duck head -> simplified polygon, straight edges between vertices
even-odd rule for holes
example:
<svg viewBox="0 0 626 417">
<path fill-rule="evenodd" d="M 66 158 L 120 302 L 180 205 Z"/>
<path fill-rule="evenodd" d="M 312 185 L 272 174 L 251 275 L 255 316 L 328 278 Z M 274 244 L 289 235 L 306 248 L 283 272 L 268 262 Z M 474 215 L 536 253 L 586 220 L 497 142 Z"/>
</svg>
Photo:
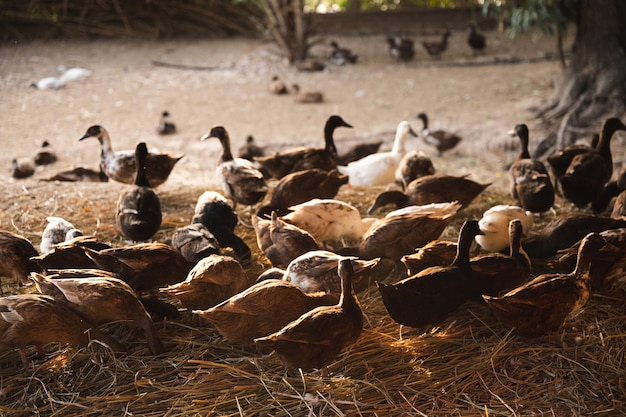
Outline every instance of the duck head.
<svg viewBox="0 0 626 417">
<path fill-rule="evenodd" d="M 222 151 L 221 162 L 232 160 L 233 158 L 230 147 L 230 141 L 229 134 L 223 126 L 213 126 L 209 133 L 202 136 L 199 140 L 204 141 L 213 138 L 217 138 L 222 145 L 223 153 Z"/>
<path fill-rule="evenodd" d="M 85 139 L 93 137 L 97 138 L 101 143 L 106 134 L 106 131 L 102 126 L 98 125 L 94 125 L 90 127 L 89 127 L 85 133 L 80 139 L 79 137 L 79 141 L 81 141 Z"/>
</svg>

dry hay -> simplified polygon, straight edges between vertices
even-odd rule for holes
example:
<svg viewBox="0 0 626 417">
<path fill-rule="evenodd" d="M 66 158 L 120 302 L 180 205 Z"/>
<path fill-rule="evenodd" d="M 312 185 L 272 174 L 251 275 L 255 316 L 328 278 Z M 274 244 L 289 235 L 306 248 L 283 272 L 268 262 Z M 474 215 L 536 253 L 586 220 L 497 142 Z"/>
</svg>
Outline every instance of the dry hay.
<svg viewBox="0 0 626 417">
<path fill-rule="evenodd" d="M 180 320 L 157 322 L 157 329 L 168 351 L 156 357 L 148 353 L 143 332 L 117 323 L 105 327 L 130 349 L 128 354 L 116 359 L 106 347 L 95 341 L 83 348 L 58 344 L 47 345 L 48 359 L 35 361 L 35 369 L 24 369 L 16 351 L 0 352 L 0 415 L 24 416 L 39 415 L 88 416 L 102 415 L 187 416 L 286 416 L 377 415 L 381 416 L 616 415 L 625 412 L 625 374 L 623 363 L 626 334 L 624 324 L 626 296 L 621 289 L 593 296 L 585 308 L 567 322 L 559 332 L 532 340 L 519 337 L 498 322 L 485 305 L 466 303 L 437 328 L 421 329 L 401 328 L 389 318 L 374 285 L 358 295 L 367 319 L 362 337 L 329 366 L 330 377 L 322 378 L 319 373 L 286 374 L 276 355 L 260 355 L 253 349 L 226 342 L 215 330 L 185 311 Z M 114 197 L 124 185 L 112 184 L 37 184 L 24 188 L 11 186 L 3 203 L 0 228 L 24 234 L 37 245 L 47 215 L 57 214 L 114 245 L 122 244 L 112 224 Z M 162 241 L 173 228 L 188 223 L 201 189 L 159 191 L 165 213 L 163 226 L 156 239 Z M 454 240 L 459 226 L 465 217 L 479 218 L 483 211 L 494 204 L 511 202 L 508 196 L 486 192 L 451 224 L 443 236 Z M 238 229 L 253 250 L 253 261 L 247 272 L 253 277 L 269 265 L 258 251 L 252 229 Z M 374 193 L 347 189 L 340 192 L 340 198 L 356 205 L 363 213 Z M 30 291 L 5 280 L 6 293 Z M 537 221 L 540 227 L 555 216 L 549 213 Z M 94 187 L 102 186 L 104 193 L 93 193 Z M 560 204 L 556 210 L 567 210 L 566 205 Z"/>
</svg>

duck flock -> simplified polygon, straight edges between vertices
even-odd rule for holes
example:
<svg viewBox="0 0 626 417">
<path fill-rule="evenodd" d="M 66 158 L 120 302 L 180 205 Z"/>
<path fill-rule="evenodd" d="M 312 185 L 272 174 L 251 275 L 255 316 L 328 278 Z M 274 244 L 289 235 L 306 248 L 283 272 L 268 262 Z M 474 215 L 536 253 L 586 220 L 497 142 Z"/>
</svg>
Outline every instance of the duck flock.
<svg viewBox="0 0 626 417">
<path fill-rule="evenodd" d="M 614 173 L 610 142 L 616 132 L 626 127 L 617 117 L 605 120 L 593 144 L 570 146 L 547 158 L 548 167 L 528 154 L 529 128 L 521 123 L 512 132 L 520 141 L 520 155 L 510 167 L 511 195 L 518 205 L 494 205 L 479 219 L 465 218 L 464 211 L 490 184 L 481 184 L 466 177 L 437 173 L 431 160 L 422 152 L 404 149 L 408 135 L 417 136 L 441 153 L 453 148 L 462 138 L 450 132 L 429 130 L 427 114 L 421 113 L 422 131 L 416 134 L 409 120 L 398 123 L 392 149 L 379 152 L 380 142 L 360 145 L 345 155 L 338 155 L 333 136 L 336 129 L 353 127 L 339 115 L 329 116 L 323 129 L 324 143 L 321 147 L 305 146 L 267 154 L 250 136 L 235 158 L 227 128 L 215 125 L 201 140 L 219 140 L 222 149 L 215 174 L 222 191 L 206 191 L 199 196 L 190 224 L 173 230 L 165 242 L 152 241 L 162 222 L 161 202 L 155 188 L 164 183 L 183 155 L 151 154 L 143 141 L 134 150 L 114 151 L 106 128 L 91 125 L 79 140 L 97 139 L 101 147 L 101 170 L 91 178 L 95 181 L 114 180 L 128 185 L 115 206 L 116 229 L 130 243 L 118 248 L 83 233 L 61 217 L 49 217 L 38 251 L 25 237 L 0 230 L 0 275 L 32 287 L 23 294 L 0 296 L 0 346 L 17 349 L 25 366 L 31 362 L 25 349 L 33 344 L 40 355 L 46 355 L 43 346 L 51 341 L 83 345 L 96 338 L 117 354 L 127 349 L 100 325 L 122 320 L 144 330 L 148 347 L 155 356 L 166 351 L 153 320 L 165 317 L 175 320 L 182 314 L 194 314 L 213 327 L 229 342 L 256 346 L 261 354 L 275 352 L 287 369 L 325 370 L 341 351 L 358 340 L 365 322 L 356 294 L 374 284 L 390 317 L 400 325 L 422 328 L 438 324 L 465 302 L 486 303 L 498 318 L 522 337 L 537 337 L 559 329 L 570 314 L 584 307 L 591 293 L 623 281 L 626 262 L 626 169 Z M 376 196 L 365 213 L 336 197 L 341 187 L 388 186 Z M 271 266 L 255 278 L 248 275 L 253 251 L 237 232 L 237 226 L 254 228 L 258 247 Z M 575 214 L 559 215 L 540 231 L 532 231 L 534 217 L 553 209 L 556 194 L 583 210 Z M 440 239 L 452 220 L 462 220 L 457 243 Z M 394 265 L 386 279 L 371 284 L 371 273 L 383 263 Z M 165 134 L 177 131 L 167 112 L 163 112 L 158 131 Z M 64 173 L 49 180 L 77 180 L 78 173 Z M 534 264 L 548 265 L 549 272 L 537 275 L 532 273 Z M 612 203 L 611 217 L 598 215 Z M 346 52 L 335 43 L 333 53 Z M 435 44 L 424 45 L 436 54 Z M 475 241 L 480 253 L 471 253 Z M 272 79 L 272 92 L 279 79 Z"/>
</svg>

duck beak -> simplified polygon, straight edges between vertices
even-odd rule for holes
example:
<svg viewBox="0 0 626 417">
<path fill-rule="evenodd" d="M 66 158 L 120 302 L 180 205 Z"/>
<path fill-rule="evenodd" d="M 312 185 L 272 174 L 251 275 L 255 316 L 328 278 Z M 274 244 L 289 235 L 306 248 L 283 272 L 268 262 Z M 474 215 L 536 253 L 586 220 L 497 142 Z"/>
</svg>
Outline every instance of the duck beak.
<svg viewBox="0 0 626 417">
<path fill-rule="evenodd" d="M 415 131 L 411 128 L 410 128 L 408 133 L 412 136 L 414 137 L 418 137 L 418 136 Z"/>
<path fill-rule="evenodd" d="M 77 141 L 81 141 L 87 138 L 91 137 L 92 136 L 88 133 L 86 133 Z"/>
<path fill-rule="evenodd" d="M 204 141 L 209 139 L 213 137 L 209 134 L 211 133 L 208 133 L 204 135 L 200 138 L 200 141 Z"/>
<path fill-rule="evenodd" d="M 343 127 L 352 128 L 354 127 L 346 122 L 345 122 L 342 124 Z"/>
<path fill-rule="evenodd" d="M 515 130 L 509 130 L 507 133 L 511 136 L 516 136 L 516 134 Z"/>
</svg>

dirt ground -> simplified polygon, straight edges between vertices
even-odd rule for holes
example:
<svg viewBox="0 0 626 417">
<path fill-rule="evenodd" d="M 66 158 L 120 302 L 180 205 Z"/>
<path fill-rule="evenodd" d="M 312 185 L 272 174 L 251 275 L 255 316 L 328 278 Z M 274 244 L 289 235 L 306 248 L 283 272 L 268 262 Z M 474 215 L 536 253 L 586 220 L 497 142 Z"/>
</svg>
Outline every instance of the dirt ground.
<svg viewBox="0 0 626 417">
<path fill-rule="evenodd" d="M 408 141 L 408 149 L 418 147 L 433 155 L 435 167 L 440 171 L 454 174 L 471 173 L 474 180 L 500 182 L 501 168 L 512 155 L 502 153 L 502 144 L 511 143 L 507 133 L 518 122 L 533 123 L 528 109 L 541 104 L 551 96 L 553 80 L 560 72 L 558 61 L 504 65 L 461 65 L 472 61 L 517 58 L 537 58 L 554 52 L 555 40 L 535 32 L 514 40 L 499 32 L 488 32 L 489 44 L 484 57 L 473 57 L 465 41 L 465 32 L 453 32 L 449 49 L 440 61 L 433 61 L 421 47 L 420 42 L 433 37 L 416 37 L 417 55 L 414 63 L 398 64 L 387 55 L 384 35 L 339 37 L 339 43 L 359 54 L 359 64 L 339 67 L 330 65 L 323 72 L 303 73 L 285 65 L 272 43 L 251 39 L 167 41 L 162 42 L 118 41 L 62 41 L 0 46 L 0 111 L 3 117 L 0 139 L 0 179 L 11 186 L 26 187 L 58 171 L 77 165 L 97 168 L 100 148 L 95 140 L 76 142 L 90 125 L 100 124 L 110 132 L 114 149 L 133 149 L 137 141 L 146 141 L 150 150 L 186 154 L 162 189 L 188 184 L 214 186 L 214 165 L 220 148 L 218 141 L 200 142 L 199 137 L 217 123 L 229 130 L 235 150 L 251 133 L 259 144 L 275 149 L 302 144 L 323 145 L 323 124 L 330 114 L 339 114 L 355 128 L 337 130 L 335 137 L 340 152 L 355 139 L 393 130 L 401 120 L 411 120 L 415 129 L 421 129 L 421 123 L 413 117 L 424 110 L 431 118 L 431 127 L 454 130 L 465 138 L 457 149 L 439 158 L 419 140 Z M 11 180 L 9 170 L 11 158 L 31 158 L 44 138 L 50 142 L 59 156 L 58 163 L 37 171 L 33 179 Z M 296 104 L 291 96 L 274 96 L 267 92 L 268 81 L 275 73 L 289 83 L 297 82 L 305 89 L 317 89 L 325 94 L 324 104 Z M 72 82 L 60 90 L 38 90 L 28 85 L 42 78 L 59 74 L 57 66 L 86 68 L 94 73 L 89 79 Z M 162 138 L 155 133 L 155 125 L 162 110 L 168 110 L 180 133 Z M 211 70 L 191 70 L 154 66 L 153 60 L 171 63 L 215 68 Z M 330 50 L 325 36 L 313 50 L 314 55 L 324 57 Z"/>
</svg>

